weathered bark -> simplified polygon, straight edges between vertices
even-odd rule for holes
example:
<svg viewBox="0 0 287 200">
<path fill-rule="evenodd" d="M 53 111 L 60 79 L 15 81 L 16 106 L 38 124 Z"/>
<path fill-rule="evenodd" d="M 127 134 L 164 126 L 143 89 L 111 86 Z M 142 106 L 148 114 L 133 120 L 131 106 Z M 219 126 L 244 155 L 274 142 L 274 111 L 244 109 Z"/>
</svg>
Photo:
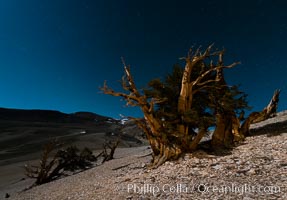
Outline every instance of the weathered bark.
<svg viewBox="0 0 287 200">
<path fill-rule="evenodd" d="M 152 99 L 150 102 L 147 97 L 139 92 L 135 84 L 129 68 L 124 63 L 125 75 L 122 80 L 122 85 L 125 90 L 131 93 L 128 94 L 119 92 L 116 92 L 109 88 L 104 83 L 104 87 L 100 89 L 106 94 L 110 94 L 110 95 L 123 97 L 127 102 L 127 104 L 134 106 L 139 106 L 141 109 L 144 115 L 145 122 L 141 122 L 140 120 L 135 120 L 141 129 L 142 128 L 146 135 L 151 147 L 153 151 L 153 160 L 150 167 L 157 167 L 163 163 L 167 160 L 174 159 L 178 158 L 182 151 L 179 145 L 169 140 L 163 126 L 163 122 L 154 116 L 154 103 L 161 101 L 161 100 Z"/>
<path fill-rule="evenodd" d="M 220 147 L 228 147 L 233 146 L 235 142 L 239 142 L 243 140 L 246 136 L 250 135 L 249 129 L 251 124 L 259 122 L 267 119 L 276 114 L 278 105 L 279 99 L 280 90 L 275 90 L 272 98 L 269 104 L 260 112 L 252 112 L 240 126 L 240 120 L 236 116 L 235 112 L 227 113 L 220 113 L 216 115 L 216 128 L 213 134 L 211 145 L 215 148 Z"/>
<path fill-rule="evenodd" d="M 178 101 L 178 112 L 181 116 L 182 123 L 179 123 L 178 127 L 178 131 L 181 137 L 182 137 L 182 141 L 183 145 L 187 145 L 190 148 L 194 149 L 200 141 L 202 133 L 201 131 L 198 137 L 197 136 L 195 141 L 192 141 L 192 146 L 189 144 L 191 141 L 189 141 L 189 125 L 184 123 L 184 113 L 188 112 L 192 108 L 192 104 L 193 96 L 199 91 L 206 88 L 211 87 L 208 83 L 216 82 L 220 83 L 223 88 L 223 93 L 225 89 L 225 81 L 223 77 L 223 68 L 232 68 L 239 63 L 234 63 L 230 65 L 226 66 L 223 65 L 223 55 L 224 51 L 221 51 L 213 53 L 210 52 L 213 45 L 210 45 L 203 54 L 200 54 L 198 49 L 195 54 L 196 55 L 191 56 L 189 55 L 186 59 L 185 57 L 186 63 L 181 84 L 181 89 Z M 214 55 L 218 55 L 218 65 L 215 65 L 211 62 L 208 69 L 203 71 L 195 80 L 191 80 L 191 74 L 193 69 L 195 65 L 209 57 Z M 217 77 L 214 79 L 203 81 L 205 77 L 207 77 L 211 73 L 215 71 L 217 72 Z"/>
<path fill-rule="evenodd" d="M 233 113 L 220 113 L 216 114 L 216 128 L 213 134 L 211 143 L 213 148 L 223 147 L 227 147 L 227 148 L 232 146 L 234 139 L 234 135 L 232 134 L 233 126 L 233 122 L 232 124 L 233 118 Z"/>
<path fill-rule="evenodd" d="M 261 121 L 263 121 L 267 119 L 276 115 L 277 110 L 278 106 L 280 91 L 278 88 L 277 90 L 275 90 L 273 95 L 268 105 L 261 111 L 259 116 L 257 116 L 253 121 L 252 119 L 252 123 L 257 123 Z"/>
<path fill-rule="evenodd" d="M 155 118 L 154 105 L 163 100 L 159 99 L 148 99 L 145 95 L 140 93 L 136 87 L 132 76 L 128 67 L 124 64 L 125 75 L 122 80 L 122 87 L 129 93 L 116 92 L 109 88 L 105 84 L 102 90 L 105 94 L 122 97 L 126 100 L 128 105 L 135 106 L 139 106 L 144 114 L 145 122 L 141 122 L 140 120 L 136 120 L 138 124 L 143 130 L 145 133 L 153 151 L 153 160 L 151 166 L 156 167 L 168 160 L 178 158 L 182 153 L 196 149 L 198 144 L 205 133 L 207 129 L 200 129 L 199 133 L 193 139 L 190 134 L 193 131 L 185 118 L 185 114 L 192 109 L 193 96 L 200 91 L 213 86 L 209 84 L 220 80 L 214 79 L 205 80 L 212 72 L 226 68 L 231 68 L 238 64 L 237 62 L 227 66 L 221 65 L 215 65 L 211 62 L 209 66 L 205 65 L 198 76 L 195 80 L 191 80 L 192 69 L 199 63 L 212 56 L 219 56 L 220 60 L 222 57 L 223 51 L 210 53 L 212 46 L 211 44 L 202 55 L 198 49 L 192 56 L 191 52 L 186 59 L 185 57 L 186 63 L 185 68 L 181 83 L 181 89 L 178 100 L 178 105 L 177 110 L 180 116 L 180 121 L 177 126 L 177 131 L 172 136 L 164 126 L 162 119 Z"/>
<path fill-rule="evenodd" d="M 276 89 L 278 90 L 275 90 L 273 95 L 268 105 L 260 112 L 252 112 L 243 123 L 240 130 L 242 135 L 246 136 L 250 135 L 249 128 L 250 130 L 250 125 L 253 123 L 257 123 L 265 120 L 276 115 L 278 106 L 280 93 L 280 89 Z"/>
<path fill-rule="evenodd" d="M 240 128 L 240 122 L 236 116 L 235 112 L 232 110 L 225 110 L 225 105 L 224 107 L 225 102 L 224 101 L 220 103 L 218 103 L 218 107 L 216 109 L 216 128 L 213 134 L 211 143 L 213 148 L 224 147 L 228 148 L 234 145 L 234 142 L 242 141 L 244 137 L 241 135 Z M 215 72 L 217 72 L 216 77 L 217 82 L 222 86 L 227 85 L 225 80 L 224 77 L 222 68 L 220 68 Z M 224 96 L 225 93 L 228 92 L 228 88 L 224 87 L 222 87 L 218 92 L 218 93 L 220 97 Z M 222 52 L 219 56 L 219 58 L 218 62 L 219 66 L 223 66 L 223 55 Z"/>
<path fill-rule="evenodd" d="M 196 150 L 199 143 L 206 133 L 207 132 L 207 128 L 203 127 L 202 129 L 201 127 L 198 133 L 193 139 L 190 144 L 189 149 L 191 151 L 192 151 Z"/>
<path fill-rule="evenodd" d="M 252 112 L 246 119 L 242 124 L 240 130 L 241 134 L 244 135 L 245 138 L 247 136 L 250 135 L 250 126 L 254 120 L 261 116 L 260 112 Z"/>
</svg>

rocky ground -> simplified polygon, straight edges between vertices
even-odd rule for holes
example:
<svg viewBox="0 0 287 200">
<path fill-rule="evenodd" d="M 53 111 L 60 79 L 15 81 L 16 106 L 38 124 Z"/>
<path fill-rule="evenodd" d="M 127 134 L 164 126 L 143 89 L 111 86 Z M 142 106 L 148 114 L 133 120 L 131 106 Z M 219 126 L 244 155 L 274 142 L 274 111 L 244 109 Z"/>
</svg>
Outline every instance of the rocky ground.
<svg viewBox="0 0 287 200">
<path fill-rule="evenodd" d="M 156 169 L 150 170 L 146 168 L 151 158 L 149 147 L 142 147 L 130 148 L 116 152 L 116 159 L 109 161 L 102 165 L 81 173 L 33 188 L 29 190 L 10 197 L 12 199 L 76 199 L 90 200 L 88 199 L 242 199 L 246 200 L 257 199 L 287 199 L 287 117 L 286 113 L 280 113 L 277 117 L 252 126 L 252 136 L 246 138 L 245 142 L 231 150 L 213 154 L 200 150 L 195 153 L 186 155 L 178 161 L 168 162 Z"/>
</svg>

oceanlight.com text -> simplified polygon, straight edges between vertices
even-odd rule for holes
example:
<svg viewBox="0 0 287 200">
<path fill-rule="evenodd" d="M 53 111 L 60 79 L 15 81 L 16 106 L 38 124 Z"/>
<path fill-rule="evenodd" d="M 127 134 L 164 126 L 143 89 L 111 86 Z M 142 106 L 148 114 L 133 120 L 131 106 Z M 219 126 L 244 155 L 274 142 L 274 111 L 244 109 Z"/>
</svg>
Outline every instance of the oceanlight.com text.
<svg viewBox="0 0 287 200">
<path fill-rule="evenodd" d="M 155 196 L 159 194 L 160 193 L 191 193 L 198 192 L 203 194 L 208 193 L 218 193 L 225 194 L 232 193 L 241 194 L 241 195 L 245 193 L 264 194 L 273 194 L 280 193 L 282 189 L 278 186 L 270 185 L 252 185 L 246 184 L 238 185 L 240 184 L 220 185 L 211 185 L 202 183 L 198 184 L 191 185 L 180 183 L 178 184 L 165 184 L 160 186 L 155 184 L 129 184 L 127 185 L 127 189 L 128 193 L 149 194 L 151 194 Z"/>
</svg>

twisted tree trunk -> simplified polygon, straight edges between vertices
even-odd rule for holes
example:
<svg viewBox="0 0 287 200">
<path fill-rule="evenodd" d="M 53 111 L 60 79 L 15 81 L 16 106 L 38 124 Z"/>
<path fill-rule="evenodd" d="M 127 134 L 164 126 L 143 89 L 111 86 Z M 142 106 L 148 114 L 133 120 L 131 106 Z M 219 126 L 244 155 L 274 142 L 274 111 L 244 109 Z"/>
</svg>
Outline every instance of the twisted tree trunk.
<svg viewBox="0 0 287 200">
<path fill-rule="evenodd" d="M 279 99 L 280 90 L 275 90 L 275 91 L 271 99 L 269 104 L 260 112 L 252 112 L 241 125 L 239 119 L 234 112 L 226 113 L 222 112 L 216 115 L 216 128 L 213 134 L 211 143 L 213 148 L 224 147 L 230 147 L 234 145 L 234 143 L 242 141 L 246 136 L 250 135 L 250 126 L 252 123 L 256 123 L 267 119 L 276 114 L 278 105 Z"/>
<path fill-rule="evenodd" d="M 222 103 L 217 102 L 218 106 L 216 109 L 216 128 L 213 134 L 211 143 L 213 148 L 224 147 L 228 148 L 232 146 L 233 146 L 235 141 L 240 141 L 244 138 L 241 134 L 240 129 L 240 122 L 236 116 L 236 115 L 233 109 L 231 110 L 226 110 L 224 105 L 226 101 L 220 102 Z M 218 68 L 216 76 L 216 79 L 220 85 L 227 85 L 224 77 L 223 70 Z M 225 87 L 223 87 L 218 91 L 220 98 L 223 97 L 226 92 L 228 92 L 229 88 Z M 220 66 L 223 66 L 223 54 L 219 54 L 219 60 L 218 62 Z M 214 101 L 218 101 L 220 100 L 216 100 Z"/>
<path fill-rule="evenodd" d="M 135 85 L 133 78 L 128 67 L 124 64 L 125 75 L 122 80 L 122 87 L 128 93 L 116 92 L 109 88 L 104 84 L 102 91 L 106 94 L 123 97 L 126 101 L 128 105 L 140 107 L 144 115 L 145 121 L 135 119 L 138 125 L 142 128 L 145 133 L 153 151 L 153 160 L 151 166 L 156 168 L 167 160 L 176 159 L 183 153 L 195 150 L 201 139 L 207 131 L 207 127 L 199 127 L 199 131 L 196 136 L 191 137 L 192 130 L 189 120 L 185 119 L 186 115 L 191 109 L 193 105 L 193 98 L 196 93 L 200 91 L 205 91 L 209 88 L 214 87 L 212 83 L 218 82 L 218 87 L 225 87 L 227 85 L 219 83 L 223 79 L 217 78 L 210 78 L 210 75 L 214 73 L 220 74 L 224 68 L 232 68 L 239 63 L 234 63 L 225 67 L 222 62 L 222 56 L 225 51 L 211 52 L 212 44 L 202 53 L 198 50 L 193 54 L 190 53 L 187 58 L 185 58 L 186 63 L 183 76 L 181 82 L 181 89 L 177 101 L 178 105 L 177 105 L 178 123 L 176 128 L 177 130 L 172 133 L 165 127 L 162 119 L 155 116 L 154 105 L 159 102 L 164 101 L 161 99 L 150 99 L 145 95 L 140 93 Z M 232 112 L 226 113 L 222 112 L 218 112 L 217 119 L 217 128 L 214 141 L 219 144 L 222 143 L 229 144 L 234 139 L 230 136 L 241 134 L 239 131 L 232 131 L 237 122 L 234 117 L 236 115 Z M 203 61 L 212 56 L 219 56 L 219 64 L 215 65 L 211 61 L 209 65 L 204 62 Z M 200 71 L 197 71 L 198 76 L 191 78 L 194 68 L 194 67 L 200 63 L 203 65 Z"/>
<path fill-rule="evenodd" d="M 211 88 L 210 83 L 217 83 L 222 86 L 221 93 L 224 93 L 226 85 L 223 75 L 223 68 L 231 68 L 237 65 L 239 63 L 232 63 L 231 65 L 225 66 L 223 64 L 223 57 L 224 51 L 221 51 L 213 53 L 210 52 L 213 45 L 210 45 L 203 54 L 199 53 L 198 49 L 192 57 L 190 53 L 186 59 L 185 57 L 186 63 L 181 84 L 181 89 L 180 94 L 178 100 L 178 112 L 181 116 L 181 123 L 178 124 L 178 132 L 182 139 L 181 143 L 185 148 L 191 151 L 195 149 L 205 133 L 202 132 L 207 130 L 206 128 L 202 128 L 199 132 L 195 139 L 196 140 L 191 141 L 191 137 L 189 137 L 189 132 L 193 130 L 191 130 L 188 123 L 185 123 L 184 115 L 189 111 L 192 107 L 193 96 L 198 92 L 206 88 Z M 214 55 L 218 55 L 218 65 L 213 65 L 213 62 L 211 61 L 208 69 L 203 69 L 202 71 L 195 80 L 191 80 L 191 75 L 193 71 L 192 71 L 195 66 L 201 62 Z M 204 81 L 204 77 L 205 78 L 213 72 L 216 72 L 217 75 L 215 79 L 209 79 Z M 221 123 L 223 117 L 227 121 L 226 117 L 218 116 L 218 122 Z M 226 129 L 223 127 L 219 127 L 219 129 Z M 220 134 L 218 137 L 222 137 Z"/>
<path fill-rule="evenodd" d="M 157 167 L 165 162 L 165 161 L 178 158 L 182 153 L 182 149 L 178 144 L 173 141 L 170 141 L 166 132 L 163 126 L 162 120 L 158 119 L 154 116 L 154 104 L 161 100 L 152 99 L 149 101 L 146 96 L 140 93 L 137 88 L 135 84 L 129 68 L 124 64 L 125 73 L 125 77 L 123 77 L 122 82 L 122 86 L 126 91 L 130 92 L 129 94 L 118 92 L 113 91 L 113 90 L 107 87 L 106 82 L 101 90 L 106 94 L 110 94 L 110 95 L 123 97 L 127 102 L 128 105 L 135 106 L 139 106 L 143 112 L 145 121 L 137 120 L 139 119 L 134 119 L 138 125 L 145 133 L 153 151 L 153 159 L 150 167 Z"/>
<path fill-rule="evenodd" d="M 220 113 L 216 114 L 216 128 L 213 134 L 212 140 L 211 143 L 213 148 L 224 147 L 228 148 L 234 145 L 234 142 L 242 140 L 242 136 L 240 134 L 239 127 L 240 125 L 238 121 L 234 112 L 227 112 L 225 113 Z"/>
</svg>

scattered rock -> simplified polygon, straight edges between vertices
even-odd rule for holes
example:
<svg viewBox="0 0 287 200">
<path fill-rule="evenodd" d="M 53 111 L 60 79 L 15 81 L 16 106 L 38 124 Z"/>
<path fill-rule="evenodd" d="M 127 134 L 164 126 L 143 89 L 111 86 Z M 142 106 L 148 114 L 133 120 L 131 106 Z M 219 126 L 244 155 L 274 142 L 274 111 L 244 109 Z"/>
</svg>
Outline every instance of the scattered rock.
<svg viewBox="0 0 287 200">
<path fill-rule="evenodd" d="M 10 196 L 10 194 L 6 193 L 5 196 L 5 198 L 9 198 Z"/>
<path fill-rule="evenodd" d="M 34 188 L 18 195 L 16 199 L 70 199 L 116 199 L 198 199 L 241 199 L 245 200 L 262 199 L 279 199 L 283 200 L 287 199 L 287 190 L 286 186 L 287 176 L 287 151 L 286 147 L 287 139 L 287 134 L 278 134 L 270 136 L 271 132 L 267 132 L 267 134 L 250 136 L 246 138 L 245 144 L 234 148 L 231 153 L 219 156 L 211 155 L 201 151 L 185 155 L 181 161 L 167 162 L 156 169 L 152 170 L 146 168 L 146 167 L 152 156 L 140 156 L 148 153 L 146 148 L 140 153 L 119 159 L 115 159 L 108 162 L 103 165 L 79 174 Z M 92 187 L 96 183 L 102 187 Z"/>
</svg>

